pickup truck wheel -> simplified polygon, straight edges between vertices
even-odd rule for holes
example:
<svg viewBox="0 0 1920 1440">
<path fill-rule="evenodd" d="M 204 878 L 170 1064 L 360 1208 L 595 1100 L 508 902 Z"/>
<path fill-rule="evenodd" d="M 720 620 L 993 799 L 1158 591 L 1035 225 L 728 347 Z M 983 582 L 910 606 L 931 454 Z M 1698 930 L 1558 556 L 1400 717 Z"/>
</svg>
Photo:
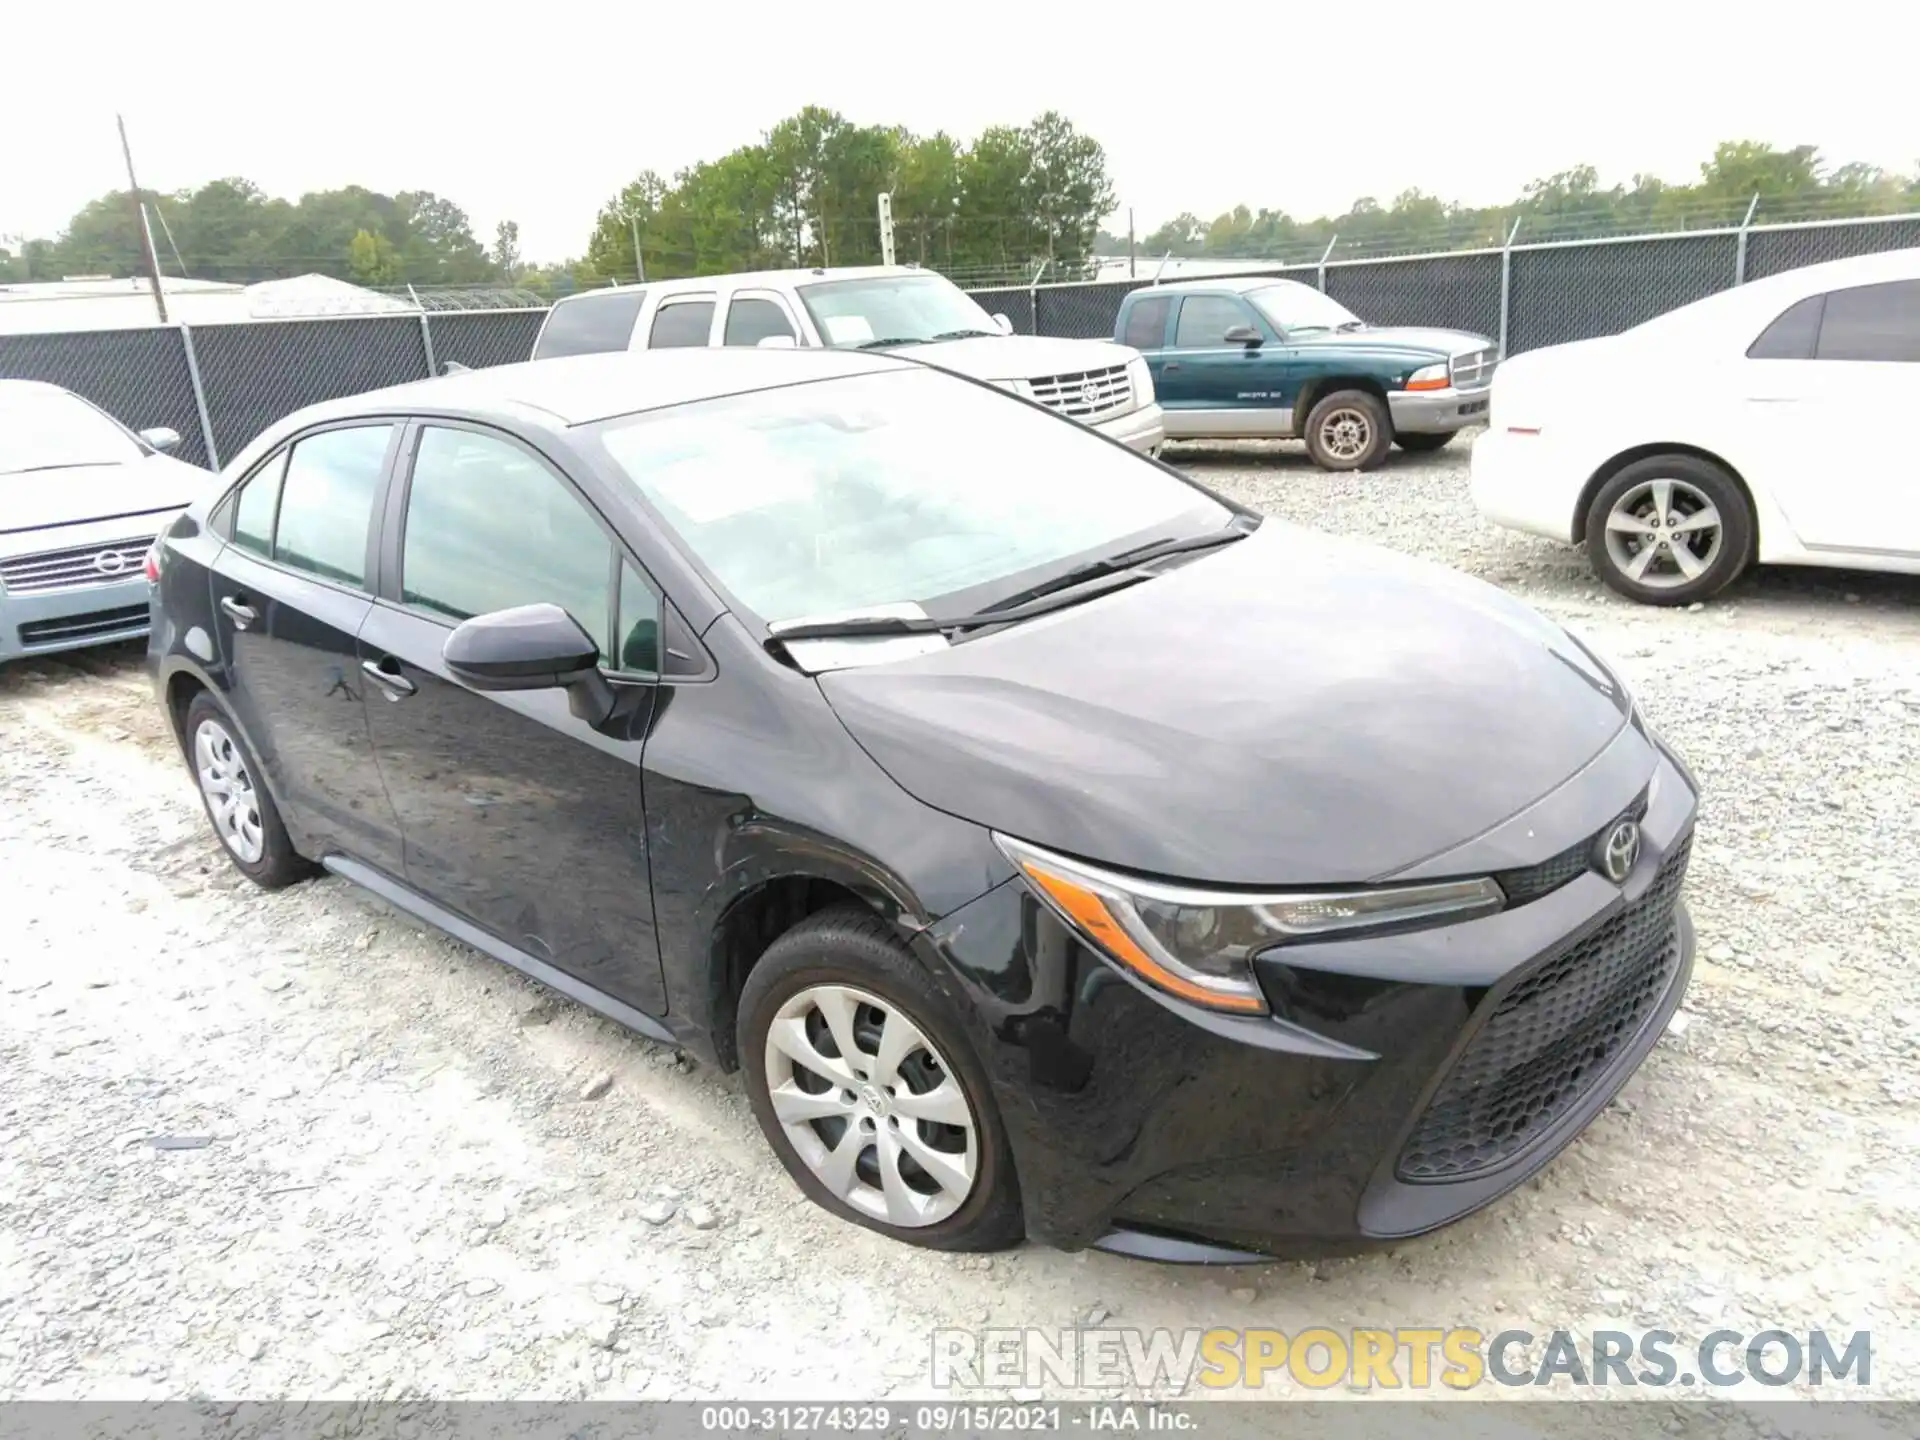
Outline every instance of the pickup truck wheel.
<svg viewBox="0 0 1920 1440">
<path fill-rule="evenodd" d="M 1395 441 L 1402 449 L 1412 453 L 1431 452 L 1445 447 L 1454 437 L 1455 432 L 1442 432 L 1438 433 L 1404 433 L 1395 435 Z"/>
<path fill-rule="evenodd" d="M 1384 402 L 1375 395 L 1361 390 L 1340 390 L 1321 398 L 1309 413 L 1305 434 L 1309 455 L 1320 468 L 1331 471 L 1351 471 L 1375 468 L 1388 455 L 1393 438 L 1390 416 Z"/>
<path fill-rule="evenodd" d="M 1646 604 L 1679 606 L 1706 599 L 1726 587 L 1747 567 L 1754 553 L 1755 521 L 1751 504 L 1738 483 L 1721 467 L 1696 455 L 1654 455 L 1628 465 L 1599 488 L 1587 512 L 1585 528 L 1587 554 L 1599 578 L 1618 593 Z"/>
</svg>

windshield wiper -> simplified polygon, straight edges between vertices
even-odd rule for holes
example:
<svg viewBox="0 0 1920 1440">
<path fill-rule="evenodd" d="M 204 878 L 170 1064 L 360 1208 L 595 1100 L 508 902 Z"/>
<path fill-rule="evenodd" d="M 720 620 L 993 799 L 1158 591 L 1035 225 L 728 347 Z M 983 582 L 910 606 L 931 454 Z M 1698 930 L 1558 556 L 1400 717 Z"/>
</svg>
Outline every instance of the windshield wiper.
<svg viewBox="0 0 1920 1440">
<path fill-rule="evenodd" d="M 926 343 L 925 337 L 890 337 L 873 339 L 859 344 L 854 348 L 864 350 L 908 345 L 916 343 Z"/>
<path fill-rule="evenodd" d="M 979 337 L 991 337 L 996 332 L 974 328 L 963 328 L 936 334 L 930 338 L 934 341 Z"/>
<path fill-rule="evenodd" d="M 1080 587 L 1074 595 L 1051 594 L 1017 606 L 987 609 L 965 616 L 945 618 L 881 613 L 840 615 L 817 621 L 804 618 L 775 622 L 769 626 L 769 643 L 816 639 L 835 639 L 959 633 L 968 630 L 1010 624 L 1056 611 L 1151 578 L 1147 572 L 1127 569 L 1102 577 L 1105 583 Z"/>
<path fill-rule="evenodd" d="M 1077 566 L 1041 584 L 1007 597 L 983 609 L 982 614 L 1005 613 L 1029 601 L 1079 586 L 1090 580 L 1121 572 L 1129 572 L 1140 566 L 1169 557 L 1218 547 L 1244 538 L 1255 527 L 1237 519 L 1226 528 L 1185 537 L 1165 537 Z"/>
</svg>

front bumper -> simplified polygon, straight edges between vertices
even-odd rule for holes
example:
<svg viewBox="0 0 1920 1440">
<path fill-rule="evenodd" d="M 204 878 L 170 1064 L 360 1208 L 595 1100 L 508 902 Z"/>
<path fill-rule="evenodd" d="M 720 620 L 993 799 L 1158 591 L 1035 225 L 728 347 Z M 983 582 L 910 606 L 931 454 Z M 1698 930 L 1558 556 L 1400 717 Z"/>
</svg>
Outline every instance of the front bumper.
<svg viewBox="0 0 1920 1440">
<path fill-rule="evenodd" d="M 142 574 L 115 583 L 19 593 L 0 590 L 0 662 L 141 638 L 150 629 L 149 585 Z"/>
<path fill-rule="evenodd" d="M 1031 1235 L 1067 1250 L 1091 1246 L 1174 1260 L 1335 1254 L 1428 1231 L 1477 1210 L 1537 1173 L 1600 1112 L 1656 1042 L 1686 989 L 1695 941 L 1679 896 L 1698 800 L 1684 772 L 1661 751 L 1642 824 L 1643 854 L 1623 886 L 1588 870 L 1538 898 L 1477 921 L 1409 934 L 1292 945 L 1257 962 L 1275 1017 L 1255 1020 L 1205 1013 L 1151 991 L 1089 951 L 1015 880 L 943 919 L 923 941 L 936 947 L 986 1022 L 982 1046 L 1013 1150 Z M 1616 809 L 1595 809 L 1594 831 L 1610 825 Z"/>
<path fill-rule="evenodd" d="M 1139 453 L 1150 455 L 1157 454 L 1165 439 L 1164 417 L 1161 406 L 1157 402 L 1147 404 L 1120 416 L 1092 425 L 1098 432 L 1125 445 Z"/>
<path fill-rule="evenodd" d="M 1434 391 L 1413 391 L 1390 393 L 1387 398 L 1395 433 L 1452 433 L 1473 424 L 1484 423 L 1488 415 L 1490 387 L 1462 391 L 1450 388 Z"/>
</svg>

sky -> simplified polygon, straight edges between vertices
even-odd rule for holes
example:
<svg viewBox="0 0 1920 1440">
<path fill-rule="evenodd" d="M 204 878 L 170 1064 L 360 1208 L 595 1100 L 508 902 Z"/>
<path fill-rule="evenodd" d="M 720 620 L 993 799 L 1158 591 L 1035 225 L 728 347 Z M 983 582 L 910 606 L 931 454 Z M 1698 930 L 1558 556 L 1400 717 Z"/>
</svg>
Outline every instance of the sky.
<svg viewBox="0 0 1920 1440">
<path fill-rule="evenodd" d="M 499 219 L 518 221 L 524 258 L 543 263 L 582 253 L 599 207 L 643 168 L 663 173 L 726 153 L 811 102 L 855 120 L 960 136 L 1056 108 L 1105 146 L 1124 229 L 1128 206 L 1142 235 L 1183 209 L 1208 218 L 1240 202 L 1310 217 L 1412 188 L 1474 205 L 1505 202 L 1529 179 L 1588 162 L 1610 183 L 1643 172 L 1686 182 L 1721 139 L 1817 144 L 1827 158 L 1911 171 L 1920 160 L 1920 110 L 1913 105 L 1911 0 L 1828 0 L 1809 8 L 1618 0 L 1596 9 L 1490 0 L 1460 6 L 1392 0 L 1356 5 L 1218 4 L 1168 25 L 1169 7 L 1126 4 L 860 7 L 858 20 L 789 4 L 602 7 L 566 0 L 497 8 L 392 0 L 371 9 L 184 0 L 163 9 L 104 0 L 76 27 L 61 6 L 23 6 L 7 20 L 0 107 L 0 236 L 53 236 L 84 201 L 126 184 L 113 116 L 125 112 L 141 186 L 166 192 L 237 174 L 280 196 L 356 183 L 378 191 L 429 189 L 464 207 L 484 244 Z"/>
</svg>

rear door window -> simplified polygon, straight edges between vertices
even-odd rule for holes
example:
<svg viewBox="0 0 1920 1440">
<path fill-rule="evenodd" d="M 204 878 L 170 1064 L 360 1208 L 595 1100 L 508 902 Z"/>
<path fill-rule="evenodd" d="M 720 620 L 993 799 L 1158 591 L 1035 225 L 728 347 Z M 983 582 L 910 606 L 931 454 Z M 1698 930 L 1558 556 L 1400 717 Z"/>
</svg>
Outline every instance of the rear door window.
<svg viewBox="0 0 1920 1440">
<path fill-rule="evenodd" d="M 555 305 L 537 339 L 532 358 L 537 359 L 580 354 L 626 351 L 645 295 L 643 288 L 629 287 L 597 292 L 560 301 Z"/>
<path fill-rule="evenodd" d="M 1920 363 L 1920 279 L 1857 287 L 1830 292 L 1825 299 L 1815 359 L 1822 360 L 1907 363 Z"/>
<path fill-rule="evenodd" d="M 649 338 L 649 349 L 703 347 L 708 345 L 715 305 L 711 298 L 663 302 L 654 317 Z"/>
<path fill-rule="evenodd" d="M 1142 350 L 1157 350 L 1164 347 L 1167 321 L 1172 302 L 1168 296 L 1155 296 L 1136 301 L 1129 312 L 1121 343 Z"/>
<path fill-rule="evenodd" d="M 1816 295 L 1802 300 L 1790 307 L 1769 324 L 1748 349 L 1748 358 L 1805 360 L 1813 358 L 1820 331 L 1825 295 Z"/>
<path fill-rule="evenodd" d="M 283 480 L 274 535 L 273 558 L 280 564 L 344 586 L 367 590 L 366 558 L 374 497 L 382 478 L 393 425 L 379 424 L 324 431 L 297 441 L 290 451 Z"/>
<path fill-rule="evenodd" d="M 281 451 L 251 476 L 241 487 L 234 503 L 231 540 L 236 546 L 262 557 L 271 557 L 273 534 L 282 478 L 287 464 L 287 452 Z"/>
</svg>

